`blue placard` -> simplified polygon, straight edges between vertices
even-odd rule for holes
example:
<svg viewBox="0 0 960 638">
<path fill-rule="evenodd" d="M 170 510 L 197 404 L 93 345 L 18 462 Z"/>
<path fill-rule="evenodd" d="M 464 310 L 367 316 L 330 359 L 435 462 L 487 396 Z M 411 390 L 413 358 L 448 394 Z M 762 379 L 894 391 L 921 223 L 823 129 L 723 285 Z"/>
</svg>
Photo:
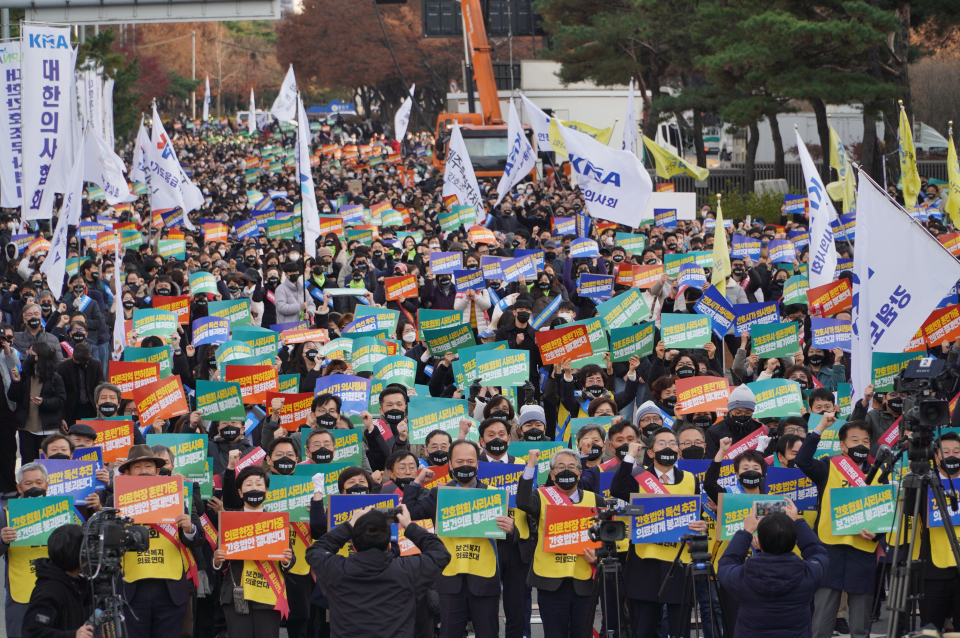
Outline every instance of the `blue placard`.
<svg viewBox="0 0 960 638">
<path fill-rule="evenodd" d="M 817 488 L 809 478 L 798 468 L 788 468 L 769 466 L 767 470 L 766 485 L 768 494 L 779 495 L 791 499 L 799 510 L 817 510 Z"/>
<path fill-rule="evenodd" d="M 586 238 L 578 238 L 570 242 L 570 257 L 575 258 L 582 258 L 599 257 L 599 248 L 596 241 Z"/>
<path fill-rule="evenodd" d="M 102 460 L 102 448 L 98 446 L 94 446 L 92 447 L 81 447 L 75 449 L 72 455 L 72 460 L 77 461 L 90 461 L 96 463 L 96 469 L 98 470 L 103 469 L 104 466 Z"/>
<path fill-rule="evenodd" d="M 483 290 L 485 287 L 485 283 L 482 270 L 477 269 L 475 270 L 456 270 L 453 274 L 457 291 L 474 290 Z"/>
<path fill-rule="evenodd" d="M 958 294 L 958 285 L 954 284 L 953 288 L 951 290 L 938 305 L 937 308 L 938 309 L 944 308 L 949 305 L 957 304 L 960 297 Z"/>
<path fill-rule="evenodd" d="M 349 323 L 343 328 L 342 333 L 367 332 L 373 332 L 377 331 L 377 319 L 375 315 L 369 315 L 355 320 Z"/>
<path fill-rule="evenodd" d="M 341 398 L 341 413 L 345 415 L 359 415 L 368 409 L 371 380 L 362 377 L 337 374 L 318 378 L 315 385 L 315 396 L 325 393 L 331 393 Z"/>
<path fill-rule="evenodd" d="M 259 235 L 259 227 L 255 219 L 252 219 L 234 223 L 234 227 L 238 239 L 243 239 L 249 237 L 255 237 Z"/>
<path fill-rule="evenodd" d="M 502 281 L 504 276 L 502 266 L 506 258 L 484 255 L 481 258 L 481 270 L 485 280 L 498 280 Z"/>
<path fill-rule="evenodd" d="M 851 348 L 852 329 L 850 321 L 846 320 L 811 318 L 812 347 L 828 350 L 838 347 L 849 352 Z"/>
<path fill-rule="evenodd" d="M 578 288 L 578 294 L 582 297 L 597 299 L 606 299 L 612 296 L 614 281 L 614 276 L 603 275 L 583 274 L 579 276 L 577 284 Z"/>
<path fill-rule="evenodd" d="M 762 244 L 760 240 L 738 235 L 732 236 L 732 244 L 731 257 L 734 258 L 738 257 L 741 258 L 749 257 L 755 263 L 759 262 L 761 254 Z"/>
<path fill-rule="evenodd" d="M 395 494 L 333 494 L 328 497 L 329 503 L 329 514 L 331 527 L 338 525 L 338 518 L 342 518 L 347 513 L 370 506 L 381 508 L 394 508 L 399 507 L 400 496 Z M 398 524 L 392 524 L 391 529 L 391 541 L 397 542 L 399 528 Z M 346 517 L 345 523 L 350 518 Z"/>
<path fill-rule="evenodd" d="M 749 333 L 749 327 L 752 325 L 775 323 L 780 323 L 779 311 L 777 302 L 763 302 L 765 303 L 742 304 L 738 304 L 733 307 L 736 314 L 734 325 L 735 327 L 735 335 L 739 337 L 745 332 Z"/>
<path fill-rule="evenodd" d="M 856 212 L 839 216 L 839 223 L 837 220 L 831 221 L 830 225 L 833 232 L 835 241 L 844 241 L 848 240 L 855 241 L 855 232 Z"/>
<path fill-rule="evenodd" d="M 91 222 L 81 221 L 77 233 L 81 238 L 88 239 L 93 239 L 95 240 L 98 234 L 110 230 L 105 224 Z"/>
<path fill-rule="evenodd" d="M 768 243 L 768 255 L 772 263 L 788 263 L 792 264 L 796 257 L 796 249 L 793 243 L 788 240 L 773 240 Z"/>
<path fill-rule="evenodd" d="M 293 322 L 278 324 L 274 324 L 270 326 L 270 330 L 280 333 L 286 330 L 290 330 L 309 329 L 309 322 L 303 321 L 305 322 Z"/>
<path fill-rule="evenodd" d="M 784 212 L 787 214 L 795 214 L 804 215 L 805 213 L 807 198 L 805 195 L 800 195 L 784 194 Z"/>
<path fill-rule="evenodd" d="M 710 317 L 713 331 L 721 339 L 728 333 L 735 320 L 736 314 L 732 306 L 715 286 L 711 286 L 704 293 L 694 306 L 694 311 Z"/>
<path fill-rule="evenodd" d="M 797 250 L 801 249 L 809 244 L 809 232 L 806 230 L 791 230 L 788 234 L 789 240 L 793 242 Z"/>
<path fill-rule="evenodd" d="M 552 218 L 553 228 L 552 234 L 555 236 L 561 236 L 569 234 L 576 234 L 576 219 L 571 217 L 569 218 L 565 217 L 563 218 L 555 217 Z"/>
<path fill-rule="evenodd" d="M 429 266 L 435 275 L 444 274 L 453 274 L 455 270 L 460 270 L 462 267 L 462 254 L 459 252 L 431 252 Z"/>
<path fill-rule="evenodd" d="M 658 226 L 669 229 L 673 229 L 677 228 L 677 213 L 676 209 L 666 209 L 654 208 L 654 217 L 655 225 Z"/>
<path fill-rule="evenodd" d="M 514 258 L 521 258 L 530 255 L 534 255 L 534 259 L 535 265 L 538 270 L 543 268 L 545 264 L 545 254 L 543 250 L 537 249 L 522 249 L 518 248 L 514 250 Z"/>
<path fill-rule="evenodd" d="M 168 211 L 160 213 L 164 227 L 171 229 L 177 226 L 183 225 L 183 210 L 178 207 Z"/>
<path fill-rule="evenodd" d="M 217 317 L 203 317 L 193 321 L 193 345 L 196 346 L 207 344 L 222 344 L 229 340 L 230 330 L 230 320 Z"/>
<path fill-rule="evenodd" d="M 46 496 L 73 496 L 75 504 L 82 505 L 88 495 L 93 494 L 96 490 L 105 488 L 104 484 L 96 480 L 95 475 L 98 468 L 96 461 L 83 461 L 48 459 L 39 459 L 38 462 L 46 468 L 48 473 L 48 484 Z"/>
<path fill-rule="evenodd" d="M 695 495 L 676 495 L 658 496 L 633 496 L 631 505 L 643 507 L 645 514 L 631 518 L 630 543 L 637 544 L 672 543 L 679 542 L 684 535 L 690 533 L 689 525 L 700 519 L 700 497 Z"/>
<path fill-rule="evenodd" d="M 535 262 L 532 257 L 520 257 L 503 260 L 500 265 L 504 281 L 508 282 L 517 281 L 521 275 L 528 281 L 537 279 L 537 270 Z"/>
<path fill-rule="evenodd" d="M 506 489 L 509 499 L 509 508 L 516 508 L 516 496 L 519 482 L 526 464 L 516 464 L 485 462 L 480 462 L 478 468 L 477 479 L 492 488 L 499 489 Z"/>
<path fill-rule="evenodd" d="M 929 527 L 944 527 L 944 522 L 942 514 L 936 504 L 932 491 L 928 487 L 927 494 L 927 519 Z M 960 527 L 960 508 L 955 513 L 951 508 L 951 504 L 948 498 L 947 504 L 949 516 L 955 527 Z M 941 479 L 947 489 L 950 489 L 949 482 Z M 960 480 L 955 480 L 954 483 L 960 486 Z"/>
<path fill-rule="evenodd" d="M 702 290 L 706 282 L 706 276 L 702 267 L 694 263 L 688 263 L 681 265 L 677 284 L 678 290 L 687 287 L 691 287 Z"/>
</svg>

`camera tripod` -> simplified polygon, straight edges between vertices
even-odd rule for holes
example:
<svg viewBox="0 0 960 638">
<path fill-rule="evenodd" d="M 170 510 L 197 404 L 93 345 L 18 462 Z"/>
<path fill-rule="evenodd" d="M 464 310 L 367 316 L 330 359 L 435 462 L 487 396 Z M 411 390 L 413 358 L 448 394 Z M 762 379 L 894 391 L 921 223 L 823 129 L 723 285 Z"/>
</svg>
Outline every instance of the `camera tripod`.
<svg viewBox="0 0 960 638">
<path fill-rule="evenodd" d="M 670 582 L 676 565 L 682 565 L 684 570 L 684 580 L 679 613 L 679 627 L 675 630 L 670 628 L 670 635 L 686 637 L 690 636 L 691 612 L 695 608 L 698 628 L 696 636 L 704 636 L 702 611 L 696 594 L 697 582 L 703 582 L 707 590 L 709 618 L 713 638 L 718 638 L 722 635 L 721 624 L 718 617 L 723 612 L 718 598 L 715 603 L 711 588 L 716 580 L 716 576 L 712 562 L 712 556 L 708 549 L 709 538 L 705 535 L 687 535 L 683 537 L 680 549 L 667 574 L 658 596 L 662 598 Z M 680 561 L 683 550 L 689 542 L 691 561 L 685 564 Z"/>
<path fill-rule="evenodd" d="M 621 635 L 630 635 L 631 629 L 629 606 L 626 601 L 623 565 L 619 559 L 615 541 L 603 541 L 601 547 L 596 550 L 597 562 L 594 576 L 589 610 L 595 610 L 602 596 L 601 609 L 607 636 L 612 638 L 618 631 Z M 591 613 L 581 635 L 585 638 L 592 638 L 595 616 Z M 616 618 L 616 625 L 611 621 Z"/>
</svg>

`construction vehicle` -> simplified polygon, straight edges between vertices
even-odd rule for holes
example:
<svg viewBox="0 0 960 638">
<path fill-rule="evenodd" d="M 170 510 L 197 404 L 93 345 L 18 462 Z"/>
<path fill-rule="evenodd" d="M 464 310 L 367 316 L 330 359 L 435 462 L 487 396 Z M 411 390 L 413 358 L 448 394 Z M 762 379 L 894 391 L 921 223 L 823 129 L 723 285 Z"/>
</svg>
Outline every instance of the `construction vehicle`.
<svg viewBox="0 0 960 638">
<path fill-rule="evenodd" d="M 508 127 L 502 117 L 491 57 L 491 51 L 483 21 L 480 0 L 460 0 L 464 24 L 465 52 L 467 64 L 467 89 L 470 111 L 475 109 L 472 84 L 475 79 L 480 99 L 481 112 L 459 113 L 442 112 L 438 115 L 433 156 L 433 166 L 443 171 L 451 134 L 455 122 L 459 123 L 462 136 L 477 178 L 503 176 L 508 154 Z M 529 141 L 532 134 L 530 127 L 523 127 Z M 536 170 L 531 172 L 536 180 Z"/>
</svg>

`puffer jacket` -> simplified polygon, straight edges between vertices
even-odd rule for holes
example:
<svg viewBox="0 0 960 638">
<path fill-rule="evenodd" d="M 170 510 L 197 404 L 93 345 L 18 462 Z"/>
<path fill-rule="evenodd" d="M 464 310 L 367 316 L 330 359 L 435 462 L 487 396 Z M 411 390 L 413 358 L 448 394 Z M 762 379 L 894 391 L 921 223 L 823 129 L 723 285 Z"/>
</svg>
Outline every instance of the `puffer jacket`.
<svg viewBox="0 0 960 638">
<path fill-rule="evenodd" d="M 301 305 L 305 299 L 308 305 L 307 310 L 311 313 L 316 313 L 316 308 L 312 296 L 305 293 L 303 282 L 299 280 L 295 285 L 286 278 L 277 287 L 274 300 L 278 324 L 300 321 Z"/>
</svg>

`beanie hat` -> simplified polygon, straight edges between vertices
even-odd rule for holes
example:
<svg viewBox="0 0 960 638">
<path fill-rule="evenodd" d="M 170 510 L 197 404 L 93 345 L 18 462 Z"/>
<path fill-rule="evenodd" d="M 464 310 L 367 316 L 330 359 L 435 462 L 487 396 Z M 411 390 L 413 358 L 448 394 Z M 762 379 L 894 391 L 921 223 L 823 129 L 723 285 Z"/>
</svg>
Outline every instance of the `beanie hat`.
<svg viewBox="0 0 960 638">
<path fill-rule="evenodd" d="M 745 383 L 735 388 L 729 395 L 727 409 L 732 410 L 738 408 L 745 408 L 752 411 L 755 410 L 756 400 L 754 393 Z"/>
<path fill-rule="evenodd" d="M 327 257 L 333 257 L 333 251 L 328 247 L 322 247 L 318 249 L 317 254 L 318 258 Z"/>
<path fill-rule="evenodd" d="M 532 421 L 539 421 L 546 424 L 546 418 L 543 409 L 536 406 L 526 407 L 525 405 L 520 418 L 520 424 L 521 428 L 525 423 Z"/>
<path fill-rule="evenodd" d="M 636 411 L 635 419 L 635 423 L 639 423 L 642 417 L 649 414 L 653 414 L 662 417 L 662 412 L 652 400 L 648 400 L 641 405 Z"/>
</svg>

